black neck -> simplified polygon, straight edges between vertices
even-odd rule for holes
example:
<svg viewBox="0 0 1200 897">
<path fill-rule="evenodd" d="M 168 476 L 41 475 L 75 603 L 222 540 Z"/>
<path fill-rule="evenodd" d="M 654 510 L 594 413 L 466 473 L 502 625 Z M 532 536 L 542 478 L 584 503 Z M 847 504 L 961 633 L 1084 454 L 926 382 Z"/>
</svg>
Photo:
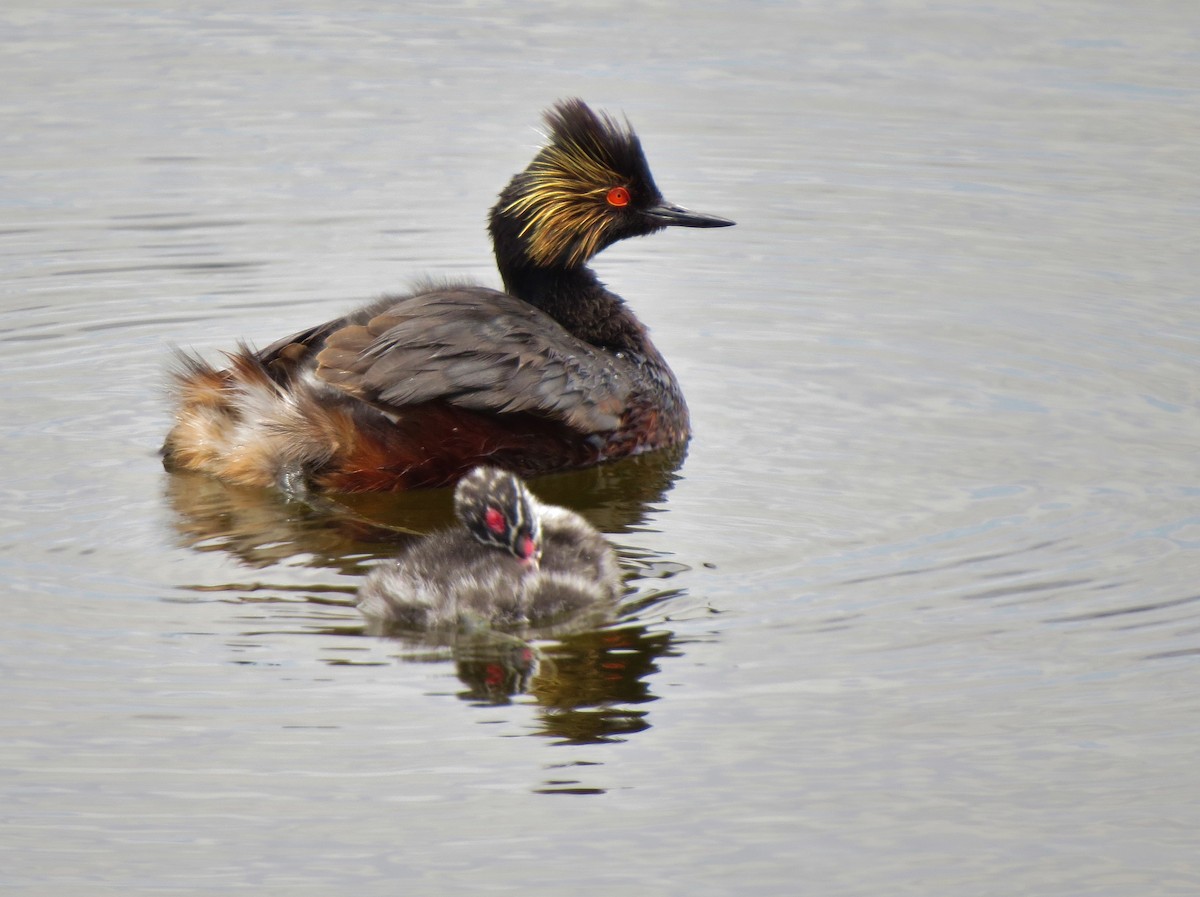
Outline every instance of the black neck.
<svg viewBox="0 0 1200 897">
<path fill-rule="evenodd" d="M 589 268 L 544 268 L 529 266 L 501 270 L 506 291 L 549 314 L 569 332 L 591 344 L 614 350 L 640 350 L 645 342 L 645 331 L 620 298 L 605 288 Z"/>
<path fill-rule="evenodd" d="M 620 297 L 609 291 L 586 265 L 570 266 L 539 266 L 530 261 L 520 237 L 509 230 L 513 223 L 493 217 L 492 234 L 497 264 L 507 292 L 549 314 L 574 336 L 589 343 L 615 351 L 652 352 L 645 330 Z"/>
</svg>

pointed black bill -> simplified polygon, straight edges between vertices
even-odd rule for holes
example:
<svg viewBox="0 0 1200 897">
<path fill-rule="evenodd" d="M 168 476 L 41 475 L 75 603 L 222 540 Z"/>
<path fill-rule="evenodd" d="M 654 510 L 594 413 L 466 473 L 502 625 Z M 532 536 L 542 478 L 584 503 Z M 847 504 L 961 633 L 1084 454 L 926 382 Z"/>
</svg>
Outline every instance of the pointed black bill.
<svg viewBox="0 0 1200 897">
<path fill-rule="evenodd" d="M 680 226 L 700 228 L 707 228 L 731 226 L 736 223 L 731 220 L 716 216 L 696 213 L 664 201 L 661 201 L 655 205 L 643 211 L 644 215 L 652 221 L 662 226 Z"/>
</svg>

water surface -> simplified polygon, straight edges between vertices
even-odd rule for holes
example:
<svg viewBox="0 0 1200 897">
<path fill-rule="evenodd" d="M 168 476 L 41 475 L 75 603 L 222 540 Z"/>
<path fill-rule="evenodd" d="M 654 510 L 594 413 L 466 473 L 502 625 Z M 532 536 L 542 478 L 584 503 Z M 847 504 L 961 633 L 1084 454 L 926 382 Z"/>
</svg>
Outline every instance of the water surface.
<svg viewBox="0 0 1200 897">
<path fill-rule="evenodd" d="M 0 16 L 0 339 L 9 374 L 2 405 L 0 574 L 6 589 L 0 693 L 0 883 L 19 893 L 459 893 L 1180 895 L 1199 891 L 1200 519 L 1197 402 L 1198 29 L 1190 4 L 767 4 L 565 5 L 546 2 L 521 7 L 301 4 L 185 9 L 8 4 Z M 498 190 L 534 151 L 540 109 L 570 94 L 631 118 L 668 199 L 739 221 L 733 230 L 671 232 L 609 249 L 596 267 L 648 323 L 687 391 L 697 432 L 685 459 L 650 458 L 535 483 L 546 498 L 580 508 L 617 544 L 632 587 L 620 625 L 533 645 L 421 646 L 365 635 L 351 597 L 365 570 L 407 537 L 446 520 L 446 494 L 303 503 L 162 471 L 156 451 L 170 420 L 164 384 L 173 345 L 215 355 L 241 337 L 261 345 L 429 274 L 497 282 L 482 221 Z"/>
</svg>

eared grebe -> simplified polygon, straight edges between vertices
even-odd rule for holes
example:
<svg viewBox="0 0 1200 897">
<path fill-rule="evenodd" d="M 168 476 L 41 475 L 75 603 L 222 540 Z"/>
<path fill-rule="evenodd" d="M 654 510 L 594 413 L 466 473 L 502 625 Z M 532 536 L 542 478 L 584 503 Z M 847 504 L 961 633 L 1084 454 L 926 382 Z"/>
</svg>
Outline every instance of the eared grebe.
<svg viewBox="0 0 1200 897">
<path fill-rule="evenodd" d="M 374 569 L 359 590 L 358 607 L 369 620 L 385 627 L 417 632 L 486 626 L 538 628 L 557 625 L 586 616 L 600 619 L 612 612 L 623 586 L 614 550 L 581 516 L 564 508 L 540 503 L 516 475 L 492 467 L 477 467 L 460 481 L 453 497 L 458 526 L 424 537 L 395 559 Z"/>
<path fill-rule="evenodd" d="M 336 491 L 398 490 L 449 485 L 479 463 L 497 463 L 524 476 L 577 467 L 684 442 L 689 436 L 689 413 L 675 378 L 632 311 L 586 267 L 592 257 L 613 242 L 671 226 L 722 227 L 734 222 L 687 211 L 664 201 L 652 178 L 636 134 L 578 100 L 566 100 L 547 111 L 548 141 L 525 170 L 513 178 L 490 213 L 490 233 L 506 293 L 474 285 L 427 286 L 409 295 L 386 297 L 343 317 L 289 336 L 258 352 L 244 346 L 229 354 L 230 368 L 220 370 L 186 355 L 176 376 L 177 419 L 163 446 L 165 462 L 173 467 L 203 471 L 234 483 Z"/>
</svg>

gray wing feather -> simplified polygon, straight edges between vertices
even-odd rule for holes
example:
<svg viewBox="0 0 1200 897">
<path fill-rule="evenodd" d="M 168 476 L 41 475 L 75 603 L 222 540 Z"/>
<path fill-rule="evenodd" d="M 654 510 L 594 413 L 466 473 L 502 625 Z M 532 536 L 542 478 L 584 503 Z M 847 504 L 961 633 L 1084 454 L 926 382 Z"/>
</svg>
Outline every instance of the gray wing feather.
<svg viewBox="0 0 1200 897">
<path fill-rule="evenodd" d="M 317 376 L 328 384 L 394 413 L 410 405 L 438 401 L 477 411 L 499 413 L 529 413 L 559 420 L 584 433 L 615 430 L 632 388 L 630 366 L 620 358 L 598 350 L 572 336 L 546 314 L 504 293 L 477 289 L 443 289 L 398 300 L 364 324 L 350 324 L 330 334 L 318 356 Z"/>
</svg>

